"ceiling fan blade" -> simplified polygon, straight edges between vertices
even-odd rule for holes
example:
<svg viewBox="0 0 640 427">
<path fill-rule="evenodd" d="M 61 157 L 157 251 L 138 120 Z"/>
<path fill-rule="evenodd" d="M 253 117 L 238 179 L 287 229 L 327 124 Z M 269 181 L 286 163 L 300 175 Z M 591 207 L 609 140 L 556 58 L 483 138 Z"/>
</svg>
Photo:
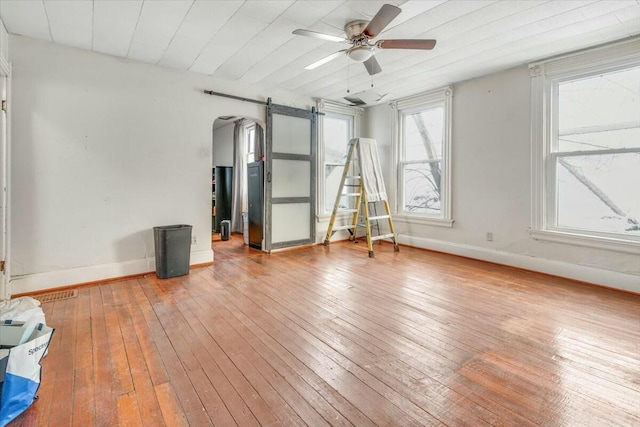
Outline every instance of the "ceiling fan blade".
<svg viewBox="0 0 640 427">
<path fill-rule="evenodd" d="M 413 49 L 430 50 L 434 48 L 436 44 L 436 40 L 430 39 L 395 39 L 393 40 L 381 40 L 376 43 L 376 47 L 383 49 Z"/>
<path fill-rule="evenodd" d="M 338 42 L 342 42 L 346 41 L 344 38 L 318 32 L 301 29 L 295 29 L 292 33 L 296 35 L 308 36 L 325 40 Z"/>
<path fill-rule="evenodd" d="M 370 58 L 363 62 L 364 65 L 370 75 L 374 75 L 380 73 L 382 70 L 378 62 L 375 57 L 376 56 L 371 56 Z"/>
<path fill-rule="evenodd" d="M 364 30 L 363 33 L 369 37 L 374 37 L 380 33 L 397 15 L 401 13 L 401 9 L 395 6 L 387 4 L 384 4 L 382 7 L 372 19 Z"/>
<path fill-rule="evenodd" d="M 336 58 L 346 51 L 346 49 L 344 49 L 334 53 L 315 62 L 304 68 L 307 70 L 312 70 Z"/>
</svg>

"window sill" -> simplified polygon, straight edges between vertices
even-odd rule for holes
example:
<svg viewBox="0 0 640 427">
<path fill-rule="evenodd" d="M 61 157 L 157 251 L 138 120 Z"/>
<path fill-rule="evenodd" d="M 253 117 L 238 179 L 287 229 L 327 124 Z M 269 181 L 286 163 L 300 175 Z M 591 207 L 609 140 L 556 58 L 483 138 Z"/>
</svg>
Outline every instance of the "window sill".
<svg viewBox="0 0 640 427">
<path fill-rule="evenodd" d="M 558 231 L 529 229 L 529 233 L 532 238 L 539 241 L 559 243 L 569 244 L 573 245 L 607 250 L 632 254 L 640 255 L 640 242 L 631 241 L 627 240 L 605 237 L 585 235 Z"/>
<path fill-rule="evenodd" d="M 424 216 L 410 215 L 401 215 L 393 215 L 392 218 L 394 222 L 410 224 L 415 224 L 435 226 L 442 227 L 453 228 L 454 219 L 434 218 Z"/>
</svg>

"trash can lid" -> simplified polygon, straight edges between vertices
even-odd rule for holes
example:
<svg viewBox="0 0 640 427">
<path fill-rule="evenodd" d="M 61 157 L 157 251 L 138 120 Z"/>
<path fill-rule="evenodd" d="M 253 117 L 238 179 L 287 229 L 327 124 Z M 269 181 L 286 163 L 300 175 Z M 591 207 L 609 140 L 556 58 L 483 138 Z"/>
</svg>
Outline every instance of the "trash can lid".
<svg viewBox="0 0 640 427">
<path fill-rule="evenodd" d="M 154 226 L 153 229 L 162 230 L 174 229 L 187 228 L 192 228 L 192 225 L 182 224 L 175 224 L 177 225 L 159 226 Z"/>
</svg>

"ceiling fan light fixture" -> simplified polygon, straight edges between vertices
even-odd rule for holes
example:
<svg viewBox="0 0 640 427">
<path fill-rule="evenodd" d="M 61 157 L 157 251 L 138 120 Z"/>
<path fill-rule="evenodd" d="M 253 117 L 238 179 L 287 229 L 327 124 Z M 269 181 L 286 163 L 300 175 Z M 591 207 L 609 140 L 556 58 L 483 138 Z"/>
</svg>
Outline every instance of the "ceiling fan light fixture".
<svg viewBox="0 0 640 427">
<path fill-rule="evenodd" d="M 363 62 L 369 59 L 373 55 L 373 51 L 370 47 L 364 46 L 355 46 L 347 51 L 347 54 L 350 59 L 356 62 Z"/>
</svg>

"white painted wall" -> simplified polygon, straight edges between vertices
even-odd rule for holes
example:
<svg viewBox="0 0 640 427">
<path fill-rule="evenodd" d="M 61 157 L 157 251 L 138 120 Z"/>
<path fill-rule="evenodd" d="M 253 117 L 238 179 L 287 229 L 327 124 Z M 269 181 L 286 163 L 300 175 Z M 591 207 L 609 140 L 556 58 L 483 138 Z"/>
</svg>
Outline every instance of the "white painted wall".
<svg viewBox="0 0 640 427">
<path fill-rule="evenodd" d="M 155 270 L 152 226 L 185 223 L 193 225 L 198 244 L 192 246 L 192 264 L 213 260 L 210 244 L 210 222 L 212 146 L 212 125 L 217 116 L 228 115 L 264 118 L 265 106 L 202 94 L 205 89 L 263 100 L 270 96 L 278 103 L 304 108 L 314 105 L 311 99 L 273 90 L 265 91 L 203 76 L 120 59 L 12 35 L 10 40 L 13 71 L 12 160 L 12 260 L 13 292 L 18 293 Z"/>
<path fill-rule="evenodd" d="M 233 153 L 234 149 L 233 144 L 235 124 L 231 122 L 213 130 L 213 166 L 233 166 Z"/>
<path fill-rule="evenodd" d="M 13 292 L 18 293 L 155 270 L 152 226 L 176 223 L 192 223 L 198 243 L 192 247 L 192 263 L 210 261 L 210 169 L 213 161 L 212 126 L 215 118 L 226 114 L 264 119 L 264 106 L 202 94 L 204 88 L 256 99 L 272 96 L 275 102 L 305 108 L 314 104 L 311 99 L 273 90 L 265 91 L 207 77 L 134 62 L 14 36 L 10 40 L 13 71 L 11 241 Z M 452 229 L 397 223 L 402 242 L 533 269 L 640 292 L 640 263 L 637 256 L 553 243 L 541 243 L 530 238 L 526 230 L 530 223 L 529 74 L 525 66 L 454 85 L 453 110 L 453 211 L 455 222 Z M 392 176 L 391 153 L 391 110 L 385 104 L 366 111 L 362 136 L 377 138 L 387 184 Z M 494 232 L 494 243 L 483 240 L 486 231 Z"/>
<path fill-rule="evenodd" d="M 452 204 L 454 221 L 453 229 L 396 222 L 401 242 L 414 245 L 536 270 L 609 286 L 640 292 L 640 254 L 635 255 L 563 244 L 538 242 L 530 237 L 527 230 L 531 222 L 530 123 L 530 80 L 528 68 L 524 66 L 454 85 L 452 125 Z M 392 150 L 392 112 L 387 104 L 366 109 L 363 134 L 377 138 L 386 181 L 390 183 L 394 168 L 390 162 Z M 494 232 L 494 242 L 487 242 L 484 237 L 488 231 Z M 396 188 L 387 184 L 390 197 L 395 197 Z"/>
</svg>

